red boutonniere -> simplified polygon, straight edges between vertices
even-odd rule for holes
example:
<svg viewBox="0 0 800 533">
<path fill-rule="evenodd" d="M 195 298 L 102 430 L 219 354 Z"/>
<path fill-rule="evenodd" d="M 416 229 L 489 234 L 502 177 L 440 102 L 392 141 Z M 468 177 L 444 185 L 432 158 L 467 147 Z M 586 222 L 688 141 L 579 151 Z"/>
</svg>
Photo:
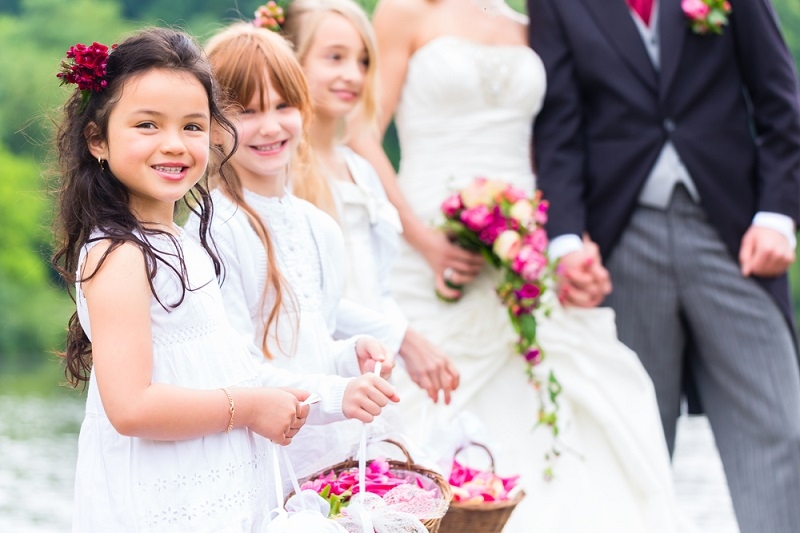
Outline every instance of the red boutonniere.
<svg viewBox="0 0 800 533">
<path fill-rule="evenodd" d="M 732 12 L 732 7 L 728 0 L 682 0 L 681 5 L 683 11 L 688 19 L 691 29 L 698 34 L 721 34 L 724 26 L 728 25 L 728 15 Z"/>
</svg>

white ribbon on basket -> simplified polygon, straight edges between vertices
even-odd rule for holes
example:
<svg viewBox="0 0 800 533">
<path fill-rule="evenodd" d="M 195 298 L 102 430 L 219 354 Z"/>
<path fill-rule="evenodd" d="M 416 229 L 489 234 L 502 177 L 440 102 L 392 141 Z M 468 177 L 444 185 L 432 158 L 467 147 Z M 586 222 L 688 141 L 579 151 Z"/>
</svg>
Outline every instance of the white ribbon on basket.
<svg viewBox="0 0 800 533">
<path fill-rule="evenodd" d="M 410 484 L 400 485 L 392 489 L 383 497 L 366 492 L 366 468 L 367 424 L 363 423 L 361 432 L 358 456 L 359 492 L 353 496 L 341 515 L 335 519 L 349 533 L 428 533 L 420 519 L 440 518 L 447 511 L 447 505 L 431 505 L 429 497 L 421 502 L 419 496 L 421 489 Z M 373 373 L 380 375 L 381 363 L 377 362 Z"/>
<path fill-rule="evenodd" d="M 318 533 L 348 533 L 345 529 L 334 521 L 328 518 L 331 505 L 314 490 L 301 490 L 290 460 L 284 448 L 271 442 L 275 489 L 277 504 L 276 508 L 270 512 L 271 520 L 263 533 L 307 533 L 311 531 Z M 281 476 L 280 458 L 285 466 L 295 494 L 283 505 L 283 488 Z M 319 401 L 319 395 L 313 394 L 301 404 L 306 405 L 315 403 Z"/>
</svg>

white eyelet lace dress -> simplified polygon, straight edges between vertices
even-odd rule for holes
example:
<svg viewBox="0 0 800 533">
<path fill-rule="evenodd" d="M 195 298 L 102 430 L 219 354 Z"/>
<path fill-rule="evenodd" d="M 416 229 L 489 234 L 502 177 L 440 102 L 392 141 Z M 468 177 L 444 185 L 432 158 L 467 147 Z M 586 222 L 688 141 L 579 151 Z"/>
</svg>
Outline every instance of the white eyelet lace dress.
<svg viewBox="0 0 800 533">
<path fill-rule="evenodd" d="M 267 440 L 245 429 L 179 441 L 157 441 L 120 435 L 112 426 L 104 411 L 93 371 L 89 383 L 85 417 L 80 431 L 75 492 L 73 532 L 257 532 L 267 523 L 268 503 L 274 501 Z M 259 369 L 226 319 L 220 291 L 210 259 L 203 249 L 182 232 L 176 240 L 183 252 L 191 290 L 185 293 L 183 302 L 176 308 L 167 310 L 152 297 L 150 306 L 153 342 L 153 381 L 197 389 L 215 389 L 225 386 L 257 386 Z M 181 295 L 179 281 L 170 269 L 160 266 L 152 283 L 164 304 L 176 303 Z M 86 301 L 78 283 L 77 307 L 81 325 L 91 339 L 91 328 Z M 149 236 L 150 241 L 160 250 L 175 253 L 175 246 L 167 236 Z M 226 409 L 224 393 L 220 391 L 220 410 Z M 85 246 L 81 258 L 81 266 L 88 250 Z M 177 266 L 177 259 L 167 258 L 173 265 Z"/>
</svg>

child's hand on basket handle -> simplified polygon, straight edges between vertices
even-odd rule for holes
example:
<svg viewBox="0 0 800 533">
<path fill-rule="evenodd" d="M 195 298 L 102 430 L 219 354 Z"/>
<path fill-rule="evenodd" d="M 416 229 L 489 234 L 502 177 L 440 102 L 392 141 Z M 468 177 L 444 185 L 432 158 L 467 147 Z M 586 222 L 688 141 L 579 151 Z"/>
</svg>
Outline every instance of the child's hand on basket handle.
<svg viewBox="0 0 800 533">
<path fill-rule="evenodd" d="M 234 427 L 247 427 L 254 432 L 265 437 L 279 445 L 288 445 L 306 422 L 310 407 L 301 403 L 310 396 L 309 392 L 291 388 L 254 387 L 256 388 L 239 388 L 231 389 L 231 403 L 235 402 L 235 412 L 231 415 Z"/>
<path fill-rule="evenodd" d="M 395 402 L 399 401 L 395 388 L 389 382 L 375 374 L 369 373 L 352 379 L 345 388 L 342 407 L 344 415 L 348 418 L 355 419 L 367 423 L 372 422 L 374 418 L 380 414 L 382 410 L 390 401 Z"/>
<path fill-rule="evenodd" d="M 358 339 L 355 346 L 356 353 L 359 363 L 360 371 L 364 374 L 372 373 L 377 367 L 380 376 L 388 380 L 394 366 L 394 356 L 381 342 L 374 338 L 369 336 L 365 336 Z M 375 366 L 380 362 L 382 366 Z"/>
</svg>

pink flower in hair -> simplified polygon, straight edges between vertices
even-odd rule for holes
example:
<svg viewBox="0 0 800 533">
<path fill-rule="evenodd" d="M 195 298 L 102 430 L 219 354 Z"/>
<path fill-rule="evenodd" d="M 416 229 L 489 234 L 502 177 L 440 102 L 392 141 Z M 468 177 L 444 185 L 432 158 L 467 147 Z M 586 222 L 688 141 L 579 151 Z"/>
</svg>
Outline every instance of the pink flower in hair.
<svg viewBox="0 0 800 533">
<path fill-rule="evenodd" d="M 284 11 L 282 7 L 277 4 L 274 0 L 271 0 L 265 4 L 259 7 L 254 13 L 253 26 L 264 28 L 277 32 L 281 31 L 284 20 Z"/>
</svg>

